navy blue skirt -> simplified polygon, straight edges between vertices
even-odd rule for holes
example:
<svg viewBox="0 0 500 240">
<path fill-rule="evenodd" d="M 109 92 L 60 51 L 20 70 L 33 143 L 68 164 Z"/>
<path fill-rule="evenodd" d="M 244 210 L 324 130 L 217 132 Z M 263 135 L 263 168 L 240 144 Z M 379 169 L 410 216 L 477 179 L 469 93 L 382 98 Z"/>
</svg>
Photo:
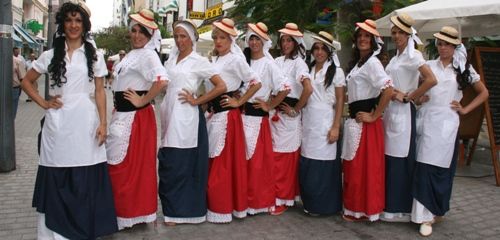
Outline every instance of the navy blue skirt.
<svg viewBox="0 0 500 240">
<path fill-rule="evenodd" d="M 342 169 L 340 160 L 327 161 L 311 159 L 301 156 L 299 164 L 299 179 L 300 193 L 303 204 L 305 210 L 312 214 L 329 215 L 335 214 L 342 210 Z"/>
<path fill-rule="evenodd" d="M 182 149 L 178 148 L 164 147 L 160 149 L 158 154 L 159 164 L 158 172 L 160 180 L 159 185 L 159 195 L 161 200 L 163 215 L 174 218 L 192 218 L 205 216 L 207 212 L 206 197 L 206 192 L 208 177 L 208 135 L 206 125 L 205 118 L 201 110 L 199 110 L 198 141 L 198 146 L 195 148 Z"/>
<path fill-rule="evenodd" d="M 53 167 L 39 166 L 36 179 L 32 206 L 35 207 L 37 212 L 45 214 L 45 223 L 47 228 L 69 239 L 94 239 L 100 236 L 108 235 L 118 231 L 117 223 L 110 180 L 108 174 L 107 163 L 103 162 L 95 165 L 76 167 Z"/>
<path fill-rule="evenodd" d="M 409 151 L 407 157 L 396 157 L 385 155 L 386 173 L 385 207 L 384 211 L 390 213 L 411 213 L 413 197 L 411 193 L 413 182 L 414 171 L 416 163 L 416 122 L 415 115 L 416 111 L 415 106 L 411 103 L 411 130 Z"/>
<path fill-rule="evenodd" d="M 452 192 L 453 181 L 455 174 L 458 156 L 458 147 L 459 141 L 457 136 L 452 161 L 449 168 L 444 168 L 423 163 L 417 162 L 415 169 L 415 174 L 412 192 L 413 196 L 429 210 L 433 214 L 437 216 L 444 216 L 449 209 L 449 204 Z"/>
</svg>

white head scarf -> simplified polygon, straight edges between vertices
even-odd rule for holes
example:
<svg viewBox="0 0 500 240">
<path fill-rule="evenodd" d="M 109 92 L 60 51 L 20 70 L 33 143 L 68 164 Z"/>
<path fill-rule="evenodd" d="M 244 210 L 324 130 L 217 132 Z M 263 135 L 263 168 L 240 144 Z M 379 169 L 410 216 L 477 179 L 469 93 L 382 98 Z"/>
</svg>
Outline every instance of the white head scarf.
<svg viewBox="0 0 500 240">
<path fill-rule="evenodd" d="M 371 56 L 377 56 L 381 51 L 383 47 L 384 42 L 383 41 L 381 37 L 373 35 L 372 33 L 369 34 L 372 34 L 375 39 L 376 43 L 377 43 L 377 47 Z M 353 43 L 353 48 L 357 47 L 356 46 L 356 43 Z M 355 32 L 358 31 L 359 27 L 356 27 L 355 30 Z"/>
<path fill-rule="evenodd" d="M 175 28 L 180 27 L 184 29 L 188 34 L 193 46 L 192 47 L 193 52 L 196 52 L 197 47 L 197 43 L 194 30 L 192 26 L 187 23 L 181 22 L 175 26 Z M 178 47 L 175 43 L 170 52 L 170 55 L 166 63 L 164 64 L 166 64 L 171 61 L 175 61 L 173 60 L 176 59 L 179 53 Z"/>
<path fill-rule="evenodd" d="M 458 45 L 457 45 L 454 51 L 453 58 L 453 66 L 456 68 L 460 67 L 459 68 L 462 74 L 465 70 L 465 66 L 467 59 L 467 52 L 465 47 L 462 43 Z"/>
<path fill-rule="evenodd" d="M 144 26 L 146 29 L 151 35 L 151 39 L 146 44 L 143 48 L 150 49 L 158 51 L 160 51 L 161 41 L 162 38 L 161 37 L 160 30 L 158 29 L 154 30 Z M 129 27 L 129 31 L 131 31 L 132 27 L 139 23 L 137 21 L 133 20 L 131 20 Z"/>
<path fill-rule="evenodd" d="M 415 42 L 419 45 L 423 45 L 423 44 L 420 38 L 416 35 L 417 33 L 416 29 L 412 27 L 411 26 L 412 33 L 408 39 L 408 43 L 406 49 L 406 50 L 408 53 L 411 60 L 414 56 Z"/>
<path fill-rule="evenodd" d="M 269 50 L 272 46 L 272 39 L 266 40 L 260 36 L 251 29 L 249 28 L 246 34 L 245 38 L 245 42 L 248 47 L 249 43 L 250 37 L 254 35 L 260 38 L 263 43 L 263 51 L 264 55 L 272 60 L 275 60 L 269 52 Z"/>
<path fill-rule="evenodd" d="M 334 40 L 332 44 L 335 46 L 333 47 L 325 44 L 330 50 L 332 53 L 332 57 L 331 55 L 334 64 L 335 64 L 336 67 L 340 67 L 340 62 L 337 53 L 337 51 L 341 50 L 341 46 L 340 42 L 338 42 Z M 316 39 L 314 39 L 314 42 L 318 42 L 323 44 L 325 43 L 320 40 Z M 312 48 L 311 51 L 312 53 Z"/>
</svg>

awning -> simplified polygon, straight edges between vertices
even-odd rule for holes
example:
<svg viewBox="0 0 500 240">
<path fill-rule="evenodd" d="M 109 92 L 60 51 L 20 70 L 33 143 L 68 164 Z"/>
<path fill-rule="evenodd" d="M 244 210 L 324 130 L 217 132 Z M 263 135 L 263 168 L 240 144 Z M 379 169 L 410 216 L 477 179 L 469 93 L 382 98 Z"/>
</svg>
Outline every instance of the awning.
<svg viewBox="0 0 500 240">
<path fill-rule="evenodd" d="M 36 41 L 36 40 L 32 38 L 28 32 L 27 32 L 21 27 L 16 24 L 14 24 L 13 27 L 15 31 L 16 32 L 27 42 L 30 48 L 34 49 L 38 49 L 39 47 L 39 45 Z"/>
<path fill-rule="evenodd" d="M 12 31 L 12 35 L 13 43 L 15 47 L 22 48 L 23 42 L 19 37 L 19 36 L 16 35 L 15 31 Z"/>
</svg>

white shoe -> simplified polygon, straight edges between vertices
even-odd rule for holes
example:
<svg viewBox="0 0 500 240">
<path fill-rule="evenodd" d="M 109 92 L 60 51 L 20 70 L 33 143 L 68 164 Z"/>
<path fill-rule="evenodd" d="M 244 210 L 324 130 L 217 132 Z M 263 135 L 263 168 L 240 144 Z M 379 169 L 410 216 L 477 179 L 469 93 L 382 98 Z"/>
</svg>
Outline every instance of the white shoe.
<svg viewBox="0 0 500 240">
<path fill-rule="evenodd" d="M 430 222 L 425 222 L 421 224 L 420 227 L 419 233 L 424 237 L 427 237 L 431 235 L 432 233 L 432 223 Z"/>
</svg>

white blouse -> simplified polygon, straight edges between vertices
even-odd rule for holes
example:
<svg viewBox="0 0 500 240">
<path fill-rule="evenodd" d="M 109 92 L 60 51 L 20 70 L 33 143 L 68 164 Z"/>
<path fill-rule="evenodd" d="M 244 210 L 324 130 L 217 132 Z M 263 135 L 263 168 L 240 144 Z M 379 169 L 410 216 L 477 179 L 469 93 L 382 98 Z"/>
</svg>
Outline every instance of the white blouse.
<svg viewBox="0 0 500 240">
<path fill-rule="evenodd" d="M 346 77 L 348 94 L 348 103 L 351 103 L 360 100 L 375 98 L 380 95 L 381 91 L 387 87 L 393 86 L 392 82 L 390 78 L 384 70 L 383 66 L 380 62 L 375 56 L 371 56 L 360 68 L 357 64 L 355 66 Z"/>
<path fill-rule="evenodd" d="M 284 55 L 275 59 L 278 66 L 284 74 L 286 78 L 286 80 L 290 85 L 291 91 L 288 95 L 288 97 L 299 99 L 302 93 L 303 88 L 302 83 L 303 79 L 308 78 L 310 79 L 309 70 L 307 65 L 302 58 L 298 57 L 294 59 L 286 59 Z"/>
<path fill-rule="evenodd" d="M 456 74 L 451 63 L 447 66 L 443 66 L 440 60 L 432 60 L 427 62 L 436 77 L 438 83 L 425 94 L 429 96 L 429 101 L 424 103 L 417 113 L 417 161 L 428 164 L 444 168 L 449 168 L 452 160 L 459 124 L 459 114 L 451 108 L 451 101 L 460 101 L 462 98 L 462 91 L 458 89 L 458 84 L 456 80 Z M 471 65 L 470 67 L 470 74 L 472 83 L 479 81 L 480 77 Z"/>
<path fill-rule="evenodd" d="M 161 147 L 192 148 L 197 147 L 198 139 L 198 133 L 199 113 L 198 106 L 193 106 L 188 103 L 182 103 L 179 99 L 179 94 L 185 89 L 194 94 L 197 92 L 198 88 L 202 85 L 204 80 L 208 80 L 215 75 L 215 71 L 207 59 L 199 55 L 195 52 L 192 53 L 177 63 L 177 56 L 173 60 L 166 61 L 165 66 L 170 80 L 166 94 L 161 105 L 161 133 Z"/>
<path fill-rule="evenodd" d="M 411 108 L 410 104 L 401 103 L 397 101 L 391 101 L 388 105 L 384 112 L 385 154 L 396 157 L 407 157 L 410 146 L 411 128 Z M 417 89 L 420 73 L 419 68 L 426 63 L 421 53 L 417 50 L 413 49 L 413 57 L 411 59 L 406 49 L 399 55 L 394 56 L 386 67 L 386 71 L 392 79 L 395 88 L 405 93 L 410 93 Z"/>
<path fill-rule="evenodd" d="M 86 166 L 98 164 L 106 161 L 106 153 L 104 145 L 98 146 L 98 141 L 96 137 L 96 131 L 100 123 L 96 105 L 90 96 L 95 88 L 95 80 L 89 81 L 86 56 L 84 45 L 74 51 L 71 58 L 66 54 L 64 60 L 66 64 L 66 69 L 65 78 L 67 82 L 60 87 L 55 86 L 50 88 L 50 95 L 61 95 L 62 107 L 58 109 L 47 109 L 45 115 L 45 122 L 42 130 L 41 149 L 39 164 L 43 166 L 56 167 L 67 167 Z M 54 54 L 53 49 L 43 52 L 38 59 L 33 62 L 33 69 L 40 74 L 48 73 L 48 66 L 49 66 Z M 103 77 L 108 74 L 103 55 L 97 51 L 97 62 L 94 63 L 93 69 L 95 77 Z"/>
<path fill-rule="evenodd" d="M 337 143 L 329 144 L 328 141 L 328 133 L 333 123 L 335 116 L 336 99 L 335 92 L 336 87 L 345 87 L 345 78 L 343 70 L 341 68 L 337 67 L 332 83 L 328 88 L 325 88 L 325 78 L 328 67 L 332 64 L 328 61 L 319 72 L 315 72 L 315 67 L 313 66 L 310 73 L 313 88 L 313 92 L 308 100 L 307 104 L 303 110 L 302 119 L 302 131 L 303 133 L 301 151 L 301 155 L 308 158 L 318 160 L 335 160 L 337 152 Z"/>
</svg>

